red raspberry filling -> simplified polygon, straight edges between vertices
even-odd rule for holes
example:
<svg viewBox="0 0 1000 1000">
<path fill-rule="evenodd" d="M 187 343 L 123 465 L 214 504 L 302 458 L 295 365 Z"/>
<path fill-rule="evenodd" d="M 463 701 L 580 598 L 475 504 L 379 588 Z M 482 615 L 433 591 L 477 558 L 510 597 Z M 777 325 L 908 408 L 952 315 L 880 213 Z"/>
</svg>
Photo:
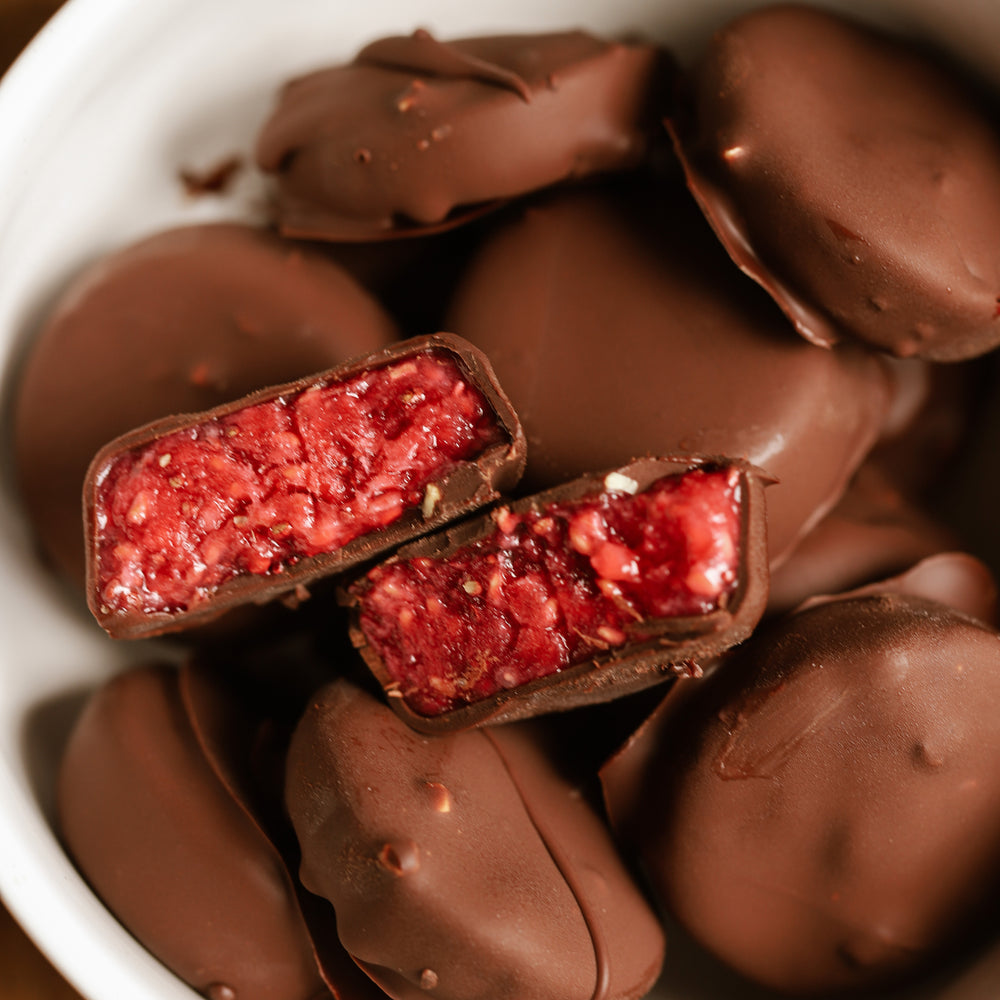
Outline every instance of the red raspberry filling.
<svg viewBox="0 0 1000 1000">
<path fill-rule="evenodd" d="M 95 515 L 98 549 L 97 581 L 103 614 L 137 608 L 147 613 L 186 610 L 226 581 L 240 574 L 276 574 L 302 558 L 335 551 L 356 538 L 391 524 L 410 508 L 435 505 L 434 481 L 504 439 L 492 410 L 447 352 L 428 351 L 337 381 L 320 384 L 245 408 L 165 436 L 115 458 L 99 481 Z"/>
<path fill-rule="evenodd" d="M 505 508 L 495 514 L 496 531 L 443 559 L 417 558 L 387 564 L 371 570 L 361 602 L 360 624 L 368 642 L 381 659 L 391 681 L 390 693 L 403 698 L 416 713 L 431 717 L 548 675 L 655 633 L 643 625 L 653 619 L 703 615 L 724 606 L 737 583 L 741 521 L 740 483 L 737 470 L 697 470 L 662 478 L 637 495 L 611 489 L 580 500 L 551 503 L 540 512 L 515 513 Z M 619 485 L 612 475 L 605 486 Z"/>
</svg>

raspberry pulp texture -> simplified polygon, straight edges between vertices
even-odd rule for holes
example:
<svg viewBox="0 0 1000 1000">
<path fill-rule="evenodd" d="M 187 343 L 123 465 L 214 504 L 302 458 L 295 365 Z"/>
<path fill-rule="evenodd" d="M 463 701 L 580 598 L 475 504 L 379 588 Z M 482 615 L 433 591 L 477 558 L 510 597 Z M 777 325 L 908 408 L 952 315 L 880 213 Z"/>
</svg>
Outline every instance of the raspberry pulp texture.
<svg viewBox="0 0 1000 1000">
<path fill-rule="evenodd" d="M 182 611 L 207 598 L 222 584 L 236 576 L 277 574 L 304 558 L 337 550 L 352 540 L 385 527 L 416 506 L 432 507 L 439 497 L 434 484 L 462 462 L 471 460 L 504 438 L 492 410 L 449 353 L 430 350 L 339 380 L 318 381 L 289 394 L 248 406 L 170 434 L 115 457 L 99 478 L 94 520 L 97 526 L 97 584 L 102 613 L 141 609 L 145 613 Z"/>
<path fill-rule="evenodd" d="M 390 677 L 389 695 L 402 698 L 413 711 L 425 716 L 437 715 L 546 676 L 656 634 L 654 620 L 705 615 L 725 606 L 738 583 L 741 521 L 741 486 L 736 469 L 699 469 L 661 478 L 640 494 L 612 488 L 581 499 L 555 502 L 519 513 L 505 507 L 494 513 L 495 531 L 443 558 L 418 557 L 385 563 L 369 573 L 360 598 L 360 628 Z"/>
</svg>

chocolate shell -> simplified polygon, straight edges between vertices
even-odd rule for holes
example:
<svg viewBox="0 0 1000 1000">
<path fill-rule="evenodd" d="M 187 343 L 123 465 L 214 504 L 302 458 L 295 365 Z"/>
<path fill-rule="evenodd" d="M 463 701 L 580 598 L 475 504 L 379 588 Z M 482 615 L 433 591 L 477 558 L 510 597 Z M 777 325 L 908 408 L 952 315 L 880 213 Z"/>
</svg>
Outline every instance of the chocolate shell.
<svg viewBox="0 0 1000 1000">
<path fill-rule="evenodd" d="M 806 339 L 826 347 L 849 335 L 896 355 L 950 361 L 981 355 L 1000 343 L 1000 252 L 995 235 L 1000 228 L 1000 134 L 961 84 L 923 52 L 830 12 L 791 4 L 770 6 L 738 18 L 716 34 L 692 76 L 690 105 L 672 125 L 691 189 L 735 262 L 767 289 Z"/>
<path fill-rule="evenodd" d="M 58 777 L 59 828 L 70 854 L 98 895 L 137 939 L 174 972 L 211 1000 L 310 1000 L 327 995 L 292 883 L 281 856 L 245 802 L 219 772 L 203 739 L 232 753 L 234 732 L 249 732 L 234 701 L 205 704 L 201 684 L 168 667 L 140 667 L 113 679 L 92 695 L 74 729 Z M 213 716 L 221 732 L 205 736 L 199 725 Z"/>
<path fill-rule="evenodd" d="M 298 726 L 289 751 L 285 798 L 302 850 L 302 884 L 334 905 L 342 943 L 359 964 L 393 999 L 416 1000 L 429 994 L 444 1000 L 628 1000 L 642 996 L 653 986 L 662 961 L 664 942 L 657 920 L 622 865 L 604 824 L 575 785 L 558 772 L 533 730 L 511 727 L 432 738 L 416 734 L 379 701 L 343 680 L 322 689 Z"/>
<path fill-rule="evenodd" d="M 610 700 L 700 669 L 699 664 L 746 638 L 760 619 L 768 593 L 764 490 L 768 481 L 753 467 L 731 460 L 687 457 L 638 460 L 609 473 L 582 477 L 560 487 L 499 508 L 410 545 L 354 583 L 343 597 L 352 610 L 351 638 L 401 718 L 420 731 L 437 732 L 498 723 Z M 715 589 L 683 610 L 653 614 L 609 572 L 577 540 L 573 504 L 614 497 L 641 496 L 669 480 L 681 481 L 693 475 L 724 475 L 732 489 L 733 536 L 705 558 Z M 632 547 L 626 560 L 640 586 L 646 577 L 686 584 L 685 572 L 702 578 L 702 570 L 655 566 L 642 548 L 661 526 L 651 520 L 638 529 L 639 544 L 612 527 L 609 546 L 619 551 Z M 521 566 L 507 547 L 510 538 L 520 547 L 539 544 L 538 538 L 559 520 L 565 520 L 567 560 L 547 552 Z M 690 521 L 684 506 L 678 522 L 661 530 L 677 532 L 683 560 L 717 527 L 717 511 Z M 482 566 L 488 583 L 477 584 L 475 572 L 459 571 L 459 580 L 438 595 L 427 571 L 468 554 Z M 559 633 L 578 640 L 579 658 L 570 653 L 558 666 L 538 667 Z M 612 613 L 623 608 L 621 625 L 599 609 L 593 622 L 578 612 L 573 601 L 608 598 Z M 446 662 L 443 676 L 421 655 L 428 650 Z M 416 573 L 416 583 L 402 584 L 392 576 L 399 569 Z M 472 648 L 457 634 L 459 626 L 471 635 Z M 725 568 L 712 562 L 724 550 Z M 490 645 L 496 635 L 504 649 Z"/>
<path fill-rule="evenodd" d="M 47 557 L 72 580 L 82 584 L 85 571 L 80 497 L 86 470 L 98 449 L 117 436 L 165 415 L 207 409 L 268 385 L 304 376 L 388 345 L 397 336 L 396 327 L 376 301 L 339 267 L 311 252 L 245 225 L 217 224 L 179 228 L 153 235 L 90 266 L 66 289 L 31 348 L 22 373 L 13 417 L 16 468 L 24 505 Z"/>
<path fill-rule="evenodd" d="M 995 765 L 1000 746 L 1000 634 L 958 611 L 921 597 L 889 592 L 817 604 L 754 636 L 701 685 L 680 686 L 602 774 L 612 821 L 625 842 L 636 850 L 659 898 L 702 944 L 747 977 L 786 993 L 808 993 L 867 988 L 884 995 L 889 984 L 921 974 L 972 935 L 995 913 L 1000 875 L 1000 782 Z"/>
<path fill-rule="evenodd" d="M 299 595 L 312 582 L 350 569 L 490 502 L 517 483 L 524 461 L 524 443 L 519 424 L 482 353 L 455 336 L 440 334 L 407 341 L 291 383 L 273 386 L 205 412 L 167 417 L 117 438 L 98 453 L 88 471 L 84 495 L 88 602 L 97 621 L 113 638 L 141 638 L 202 625 L 239 606 Z M 421 363 L 450 372 L 483 426 L 450 415 L 445 429 L 433 427 L 421 406 L 432 404 L 430 389 L 409 380 L 409 371 Z M 418 475 L 418 437 L 432 454 L 440 435 L 461 422 L 463 451 L 431 464 L 426 484 Z M 324 404 L 311 401 L 327 390 L 338 392 L 336 420 L 345 406 L 365 404 L 359 427 L 326 429 Z M 365 391 L 383 372 L 388 386 L 369 403 Z M 215 488 L 216 450 L 226 454 L 219 493 Z M 244 427 L 234 421 L 260 411 L 266 416 Z M 421 421 L 403 441 L 404 419 Z M 252 477 L 252 489 L 229 478 L 242 475 Z M 143 542 L 134 542 L 129 531 L 144 529 Z M 324 518 L 347 520 L 323 528 Z M 389 421 L 387 427 L 373 428 L 374 419 Z M 173 454 L 191 443 L 192 451 Z"/>
<path fill-rule="evenodd" d="M 541 35 L 511 35 L 441 42 L 422 30 L 410 36 L 381 39 L 364 48 L 351 64 L 322 70 L 287 84 L 257 141 L 257 164 L 276 176 L 278 225 L 286 235 L 333 240 L 368 240 L 441 228 L 473 216 L 492 203 L 570 178 L 634 166 L 640 161 L 659 116 L 667 113 L 672 66 L 666 55 L 655 46 L 607 42 L 580 31 Z"/>
<path fill-rule="evenodd" d="M 738 456 L 760 467 L 778 482 L 768 492 L 768 544 L 773 564 L 832 508 L 876 439 L 892 396 L 880 362 L 852 344 L 824 353 L 800 341 L 768 298 L 733 267 L 681 186 L 632 184 L 624 191 L 616 187 L 549 198 L 529 207 L 487 243 L 459 287 L 447 321 L 488 355 L 522 422 L 529 445 L 523 489 L 542 490 L 599 468 L 612 468 L 643 454 L 709 454 Z"/>
</svg>

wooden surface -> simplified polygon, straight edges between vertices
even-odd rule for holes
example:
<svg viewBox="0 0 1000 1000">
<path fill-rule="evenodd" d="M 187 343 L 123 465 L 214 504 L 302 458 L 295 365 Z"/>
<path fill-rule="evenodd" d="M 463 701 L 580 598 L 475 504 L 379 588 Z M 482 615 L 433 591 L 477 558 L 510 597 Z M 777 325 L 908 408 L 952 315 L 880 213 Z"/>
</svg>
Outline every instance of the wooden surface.
<svg viewBox="0 0 1000 1000">
<path fill-rule="evenodd" d="M 33 945 L 7 911 L 0 905 L 0 1000 L 80 1000 L 79 996 L 49 964 Z M 0 73 L 2 73 L 43 24 L 61 4 L 59 0 L 0 0 Z"/>
<path fill-rule="evenodd" d="M 4 70 L 44 23 L 61 4 L 61 0 L 0 0 L 0 73 Z"/>
<path fill-rule="evenodd" d="M 48 963 L 32 944 L 6 910 L 0 907 L 0 1000 L 80 1000 L 79 996 Z"/>
</svg>

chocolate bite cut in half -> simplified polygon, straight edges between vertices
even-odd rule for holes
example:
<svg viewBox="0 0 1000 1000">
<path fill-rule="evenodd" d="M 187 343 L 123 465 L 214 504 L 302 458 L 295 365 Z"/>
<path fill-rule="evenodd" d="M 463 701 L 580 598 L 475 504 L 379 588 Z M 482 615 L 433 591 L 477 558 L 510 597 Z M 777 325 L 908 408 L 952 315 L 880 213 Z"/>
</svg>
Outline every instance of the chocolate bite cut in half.
<svg viewBox="0 0 1000 1000">
<path fill-rule="evenodd" d="M 305 379 L 270 388 L 204 413 L 168 418 L 127 434 L 103 448 L 89 468 L 84 495 L 88 561 L 88 602 L 100 625 L 115 638 L 139 638 L 202 624 L 239 605 L 301 593 L 306 584 L 384 554 L 395 547 L 491 501 L 517 482 L 523 463 L 523 438 L 516 418 L 481 354 L 454 336 L 441 334 L 415 339 Z"/>
<path fill-rule="evenodd" d="M 397 711 L 415 728 L 430 732 L 503 721 L 607 700 L 686 672 L 698 672 L 697 660 L 714 655 L 747 637 L 762 614 L 768 585 L 762 472 L 738 460 L 646 458 L 606 474 L 589 476 L 512 504 L 412 544 L 353 584 L 344 598 L 353 608 L 352 638 Z"/>
</svg>

